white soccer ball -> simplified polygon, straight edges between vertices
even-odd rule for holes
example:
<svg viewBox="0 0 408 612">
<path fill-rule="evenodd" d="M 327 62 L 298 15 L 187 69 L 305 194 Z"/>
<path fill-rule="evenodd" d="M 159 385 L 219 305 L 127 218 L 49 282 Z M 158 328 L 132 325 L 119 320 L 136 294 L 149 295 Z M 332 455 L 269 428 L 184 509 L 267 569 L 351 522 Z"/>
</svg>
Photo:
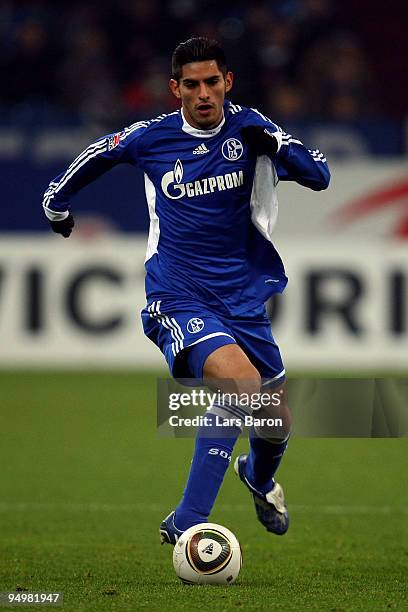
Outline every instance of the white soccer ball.
<svg viewBox="0 0 408 612">
<path fill-rule="evenodd" d="M 185 584 L 203 584 L 226 585 L 232 584 L 238 576 L 242 565 L 242 556 L 240 544 L 234 534 L 224 526 L 212 523 L 200 523 L 188 529 L 182 534 L 174 547 L 173 556 L 173 564 L 177 575 Z"/>
</svg>

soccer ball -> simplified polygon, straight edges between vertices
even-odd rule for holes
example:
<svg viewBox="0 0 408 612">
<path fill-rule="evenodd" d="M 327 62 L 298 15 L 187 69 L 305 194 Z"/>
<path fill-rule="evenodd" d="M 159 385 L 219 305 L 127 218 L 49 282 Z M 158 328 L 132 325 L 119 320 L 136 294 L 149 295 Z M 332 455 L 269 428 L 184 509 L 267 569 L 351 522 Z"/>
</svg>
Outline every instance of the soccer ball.
<svg viewBox="0 0 408 612">
<path fill-rule="evenodd" d="M 185 584 L 205 584 L 228 585 L 233 583 L 238 576 L 242 565 L 242 555 L 240 545 L 234 534 L 224 526 L 212 523 L 200 523 L 188 529 L 180 536 L 173 550 L 173 564 L 177 575 Z"/>
</svg>

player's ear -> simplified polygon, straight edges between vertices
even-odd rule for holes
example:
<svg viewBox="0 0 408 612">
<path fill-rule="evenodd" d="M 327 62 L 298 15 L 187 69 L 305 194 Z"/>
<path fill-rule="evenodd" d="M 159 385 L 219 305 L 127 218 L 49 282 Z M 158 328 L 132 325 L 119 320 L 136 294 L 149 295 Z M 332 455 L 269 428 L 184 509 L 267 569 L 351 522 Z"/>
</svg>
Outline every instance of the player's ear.
<svg viewBox="0 0 408 612">
<path fill-rule="evenodd" d="M 229 70 L 226 74 L 225 78 L 226 92 L 228 92 L 232 89 L 233 83 L 233 73 L 230 71 Z"/>
<path fill-rule="evenodd" d="M 174 79 L 170 79 L 169 83 L 169 87 L 174 96 L 179 99 L 181 98 L 179 83 L 178 81 Z"/>
</svg>

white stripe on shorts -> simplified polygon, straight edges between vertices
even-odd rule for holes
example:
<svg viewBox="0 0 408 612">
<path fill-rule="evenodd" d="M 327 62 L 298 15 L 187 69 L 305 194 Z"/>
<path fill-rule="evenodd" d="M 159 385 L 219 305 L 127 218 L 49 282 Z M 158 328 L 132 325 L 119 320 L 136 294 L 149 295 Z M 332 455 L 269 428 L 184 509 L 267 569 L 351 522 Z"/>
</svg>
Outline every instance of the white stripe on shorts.
<svg viewBox="0 0 408 612">
<path fill-rule="evenodd" d="M 166 315 L 161 313 L 160 310 L 161 300 L 154 302 L 147 309 L 150 313 L 151 317 L 156 319 L 162 324 L 164 328 L 170 331 L 172 337 L 174 341 L 171 346 L 174 357 L 184 348 L 184 335 L 178 323 L 173 316 L 171 319 Z"/>
<path fill-rule="evenodd" d="M 267 385 L 275 381 L 284 376 L 286 372 L 284 368 L 281 372 L 274 377 L 271 378 L 262 383 L 262 387 Z"/>
<path fill-rule="evenodd" d="M 188 348 L 201 342 L 214 337 L 219 336 L 226 336 L 231 338 L 236 342 L 234 337 L 231 335 L 224 332 L 215 332 L 198 339 L 190 344 L 189 344 L 187 348 Z"/>
</svg>

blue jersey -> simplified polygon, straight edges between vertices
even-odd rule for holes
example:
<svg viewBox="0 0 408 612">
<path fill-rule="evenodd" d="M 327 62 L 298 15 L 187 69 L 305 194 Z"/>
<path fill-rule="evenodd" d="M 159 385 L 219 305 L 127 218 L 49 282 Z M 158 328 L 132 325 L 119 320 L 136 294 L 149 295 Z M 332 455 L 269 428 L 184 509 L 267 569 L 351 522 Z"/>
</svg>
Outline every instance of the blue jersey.
<svg viewBox="0 0 408 612">
<path fill-rule="evenodd" d="M 331 176 L 324 155 L 317 150 L 309 150 L 300 141 L 285 133 L 257 110 L 239 106 L 225 101 L 223 121 L 212 130 L 195 129 L 187 123 L 181 110 L 146 121 L 137 122 L 119 133 L 109 135 L 96 141 L 77 157 L 67 170 L 51 182 L 44 196 L 44 208 L 48 219 L 65 219 L 72 198 L 80 189 L 117 164 L 130 163 L 144 171 L 146 196 L 150 217 L 150 227 L 146 259 L 146 291 L 148 300 L 175 300 L 180 296 L 203 303 L 221 313 L 232 316 L 258 310 L 273 293 L 282 291 L 287 282 L 283 264 L 271 240 L 277 210 L 276 187 L 279 180 L 290 180 L 315 190 L 326 189 Z M 240 130 L 247 125 L 261 125 L 276 133 L 280 147 L 273 161 L 265 156 L 257 157 L 243 141 Z"/>
</svg>

